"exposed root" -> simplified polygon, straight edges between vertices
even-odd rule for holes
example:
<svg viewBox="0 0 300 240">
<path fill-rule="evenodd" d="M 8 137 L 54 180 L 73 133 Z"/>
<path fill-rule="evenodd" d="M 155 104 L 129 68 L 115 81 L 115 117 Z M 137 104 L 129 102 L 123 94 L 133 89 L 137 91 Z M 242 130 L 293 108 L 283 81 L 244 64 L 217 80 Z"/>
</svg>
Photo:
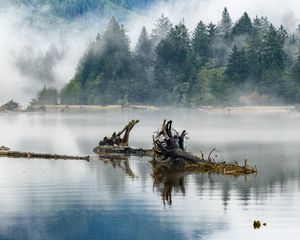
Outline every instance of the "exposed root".
<svg viewBox="0 0 300 240">
<path fill-rule="evenodd" d="M 227 163 L 224 161 L 220 162 L 216 162 L 212 155 L 214 152 L 219 151 L 214 147 L 209 153 L 206 161 L 203 154 L 200 150 L 201 157 L 196 156 L 189 152 L 187 152 L 184 144 L 184 140 L 187 134 L 185 130 L 180 134 L 176 130 L 172 128 L 172 121 L 168 121 L 164 120 L 162 126 L 161 130 L 156 133 L 153 137 L 153 159 L 152 163 L 156 165 L 164 164 L 164 166 L 169 165 L 176 168 L 177 170 L 196 171 L 202 172 L 215 173 L 223 175 L 235 175 L 248 174 L 257 172 L 256 167 L 252 167 L 248 165 L 246 160 L 243 166 L 236 163 Z"/>
</svg>

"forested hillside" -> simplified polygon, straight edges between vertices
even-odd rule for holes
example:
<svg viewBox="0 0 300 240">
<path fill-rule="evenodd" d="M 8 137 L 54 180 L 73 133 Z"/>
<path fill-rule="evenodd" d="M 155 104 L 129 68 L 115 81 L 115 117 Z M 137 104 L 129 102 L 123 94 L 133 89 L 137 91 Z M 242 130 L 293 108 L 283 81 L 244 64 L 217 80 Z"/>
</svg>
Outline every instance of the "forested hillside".
<svg viewBox="0 0 300 240">
<path fill-rule="evenodd" d="M 256 17 L 252 20 L 246 12 L 233 24 L 228 11 L 225 7 L 219 23 L 212 23 L 206 24 L 200 21 L 195 29 L 190 32 L 183 22 L 174 26 L 167 17 L 163 16 L 156 22 L 155 27 L 150 34 L 143 28 L 134 51 L 130 51 L 129 39 L 123 26 L 118 23 L 113 17 L 102 35 L 98 35 L 79 62 L 75 76 L 61 91 L 61 102 L 68 104 L 102 104 L 125 103 L 140 103 L 189 106 L 218 104 L 253 103 L 259 104 L 272 103 L 294 103 L 300 101 L 300 51 L 299 44 L 300 28 L 296 29 L 294 33 L 288 33 L 283 26 L 276 27 L 265 17 Z"/>
<path fill-rule="evenodd" d="M 39 13 L 42 15 L 51 17 L 55 16 L 67 19 L 72 19 L 83 15 L 90 12 L 94 13 L 99 14 L 121 10 L 123 9 L 128 10 L 136 8 L 141 8 L 146 6 L 150 3 L 155 1 L 147 0 L 9 0 L 11 1 L 4 0 L 0 0 L 0 3 L 8 5 L 23 6 L 28 7 L 33 9 L 35 14 Z"/>
<path fill-rule="evenodd" d="M 105 32 L 92 42 L 79 62 L 75 76 L 61 91 L 61 102 L 68 104 L 102 104 L 125 103 L 141 103 L 190 106 L 201 105 L 224 105 L 244 102 L 246 104 L 294 103 L 300 101 L 300 51 L 299 44 L 300 28 L 296 29 L 294 33 L 288 33 L 283 26 L 276 27 L 265 17 L 256 17 L 251 19 L 246 12 L 233 24 L 228 11 L 225 7 L 219 23 L 212 23 L 206 24 L 200 21 L 195 29 L 190 32 L 184 23 L 172 24 L 168 18 L 164 16 L 157 20 L 155 27 L 149 34 L 143 27 L 135 49 L 130 52 L 129 39 L 123 26 L 118 23 L 115 18 L 112 18 Z"/>
</svg>

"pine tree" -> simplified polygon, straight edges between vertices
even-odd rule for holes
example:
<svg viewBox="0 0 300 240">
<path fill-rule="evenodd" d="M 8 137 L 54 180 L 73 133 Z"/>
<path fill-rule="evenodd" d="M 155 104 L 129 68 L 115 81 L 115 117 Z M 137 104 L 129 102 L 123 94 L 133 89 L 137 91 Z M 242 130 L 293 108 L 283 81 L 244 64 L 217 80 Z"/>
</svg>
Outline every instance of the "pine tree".
<svg viewBox="0 0 300 240">
<path fill-rule="evenodd" d="M 211 22 L 210 22 L 207 27 L 208 34 L 211 42 L 213 41 L 218 33 L 218 29 L 216 25 Z"/>
<path fill-rule="evenodd" d="M 161 96 L 164 97 L 163 102 L 169 102 L 173 101 L 172 97 L 173 91 L 180 89 L 180 92 L 176 99 L 181 102 L 183 96 L 186 92 L 189 87 L 182 88 L 183 84 L 183 81 L 188 81 L 190 73 L 188 63 L 191 47 L 188 30 L 184 24 L 180 23 L 174 27 L 172 27 L 165 39 L 161 40 L 155 51 L 156 58 L 155 65 L 155 81 L 162 92 Z"/>
<path fill-rule="evenodd" d="M 74 99 L 74 96 L 80 97 L 79 102 L 82 104 L 93 104 L 97 103 L 106 104 L 121 101 L 124 97 L 129 87 L 128 80 L 129 82 L 132 72 L 132 59 L 129 47 L 129 39 L 125 32 L 125 28 L 117 22 L 113 16 L 101 37 L 98 34 L 95 41 L 91 43 L 84 56 L 79 63 L 74 79 L 73 80 L 78 84 L 72 83 L 77 88 L 70 88 L 66 87 L 65 89 L 77 89 L 78 85 L 80 88 L 80 93 L 70 94 Z M 67 103 L 67 97 L 62 96 L 62 97 Z M 63 91 L 67 94 L 69 91 Z M 73 102 L 78 100 L 72 99 Z"/>
<path fill-rule="evenodd" d="M 227 7 L 225 7 L 222 13 L 222 16 L 221 21 L 218 28 L 220 34 L 226 37 L 227 36 L 228 36 L 231 31 L 232 26 L 232 22 L 231 18 L 227 9 Z"/>
<path fill-rule="evenodd" d="M 152 42 L 145 27 L 143 27 L 137 43 L 135 52 L 136 52 L 137 59 L 143 63 L 141 64 L 147 65 L 151 63 L 153 59 L 153 47 Z"/>
<path fill-rule="evenodd" d="M 161 40 L 165 38 L 171 29 L 172 28 L 172 24 L 170 20 L 162 14 L 160 18 L 157 20 L 155 24 L 155 28 L 152 30 L 151 39 L 153 42 L 154 46 L 157 46 Z"/>
<path fill-rule="evenodd" d="M 205 24 L 201 21 L 200 21 L 195 29 L 193 33 L 192 44 L 193 55 L 195 63 L 198 68 L 202 66 L 208 61 L 212 54 L 211 53 L 211 39 L 207 28 Z"/>
<path fill-rule="evenodd" d="M 49 104 L 54 104 L 54 105 L 58 103 L 58 94 L 57 89 L 49 87 L 46 87 L 45 84 L 42 90 L 38 92 L 37 97 L 37 103 L 42 105 Z"/>
<path fill-rule="evenodd" d="M 246 54 L 244 49 L 238 50 L 238 49 L 235 44 L 234 46 L 231 53 L 228 58 L 227 68 L 226 69 L 225 73 L 229 78 L 237 87 L 242 88 L 243 88 L 243 85 L 246 81 L 249 74 L 249 67 L 247 61 Z"/>
<path fill-rule="evenodd" d="M 246 34 L 251 35 L 252 33 L 252 23 L 250 18 L 247 13 L 248 12 L 245 12 L 242 17 L 240 17 L 233 27 L 232 30 L 232 34 L 233 36 Z"/>
<path fill-rule="evenodd" d="M 155 91 L 151 91 L 154 89 L 153 84 L 152 78 L 153 72 L 153 61 L 154 56 L 152 42 L 145 27 L 143 27 L 137 43 L 135 51 L 134 66 L 134 74 L 130 89 L 128 91 L 129 95 L 129 101 L 139 103 L 147 103 L 151 102 L 153 97 L 152 94 Z"/>
<path fill-rule="evenodd" d="M 296 83 L 300 84 L 300 45 L 298 48 L 298 54 L 296 62 L 294 65 L 292 70 L 292 74 L 293 78 Z"/>
</svg>

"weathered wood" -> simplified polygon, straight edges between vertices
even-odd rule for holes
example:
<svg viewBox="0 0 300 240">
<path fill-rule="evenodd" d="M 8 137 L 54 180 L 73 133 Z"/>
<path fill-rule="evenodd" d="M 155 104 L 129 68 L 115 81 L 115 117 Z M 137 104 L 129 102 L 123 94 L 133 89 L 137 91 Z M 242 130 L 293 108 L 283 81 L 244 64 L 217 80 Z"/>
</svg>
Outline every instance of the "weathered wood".
<svg viewBox="0 0 300 240">
<path fill-rule="evenodd" d="M 89 161 L 89 156 L 79 156 L 61 155 L 56 154 L 38 153 L 28 152 L 12 151 L 0 150 L 0 157 L 19 158 L 33 158 L 52 159 L 59 160 L 57 159 L 70 160 L 84 160 Z"/>
<path fill-rule="evenodd" d="M 105 146 L 98 146 L 93 149 L 93 152 L 97 153 L 99 156 L 104 155 L 112 155 L 117 154 L 128 155 L 147 156 L 152 156 L 152 150 L 150 149 L 145 149 L 141 148 L 135 149 L 130 147 L 114 146 L 109 146 L 103 145 Z"/>
<path fill-rule="evenodd" d="M 152 150 L 150 149 L 146 149 L 140 148 L 136 149 L 129 147 L 129 137 L 130 133 L 133 128 L 139 121 L 140 120 L 132 120 L 120 131 L 118 133 L 114 132 L 111 137 L 105 137 L 100 141 L 98 146 L 93 149 L 93 152 L 97 153 L 101 158 L 101 155 L 106 157 L 109 158 L 108 155 L 120 154 L 127 155 L 148 156 L 152 156 Z"/>
<path fill-rule="evenodd" d="M 188 133 L 184 129 L 180 135 L 175 129 L 172 129 L 172 121 L 168 121 L 164 120 L 160 132 L 159 130 L 153 138 L 153 150 L 156 155 L 157 159 L 161 158 L 163 159 L 167 157 L 177 159 L 182 159 L 186 161 L 197 162 L 204 160 L 197 156 L 196 156 L 191 153 L 186 151 L 184 144 L 184 139 Z"/>
<path fill-rule="evenodd" d="M 140 120 L 132 120 L 120 131 L 118 133 L 114 132 L 111 137 L 105 137 L 99 142 L 99 146 L 122 146 L 127 147 L 129 144 L 129 138 L 130 132 L 133 128 L 139 121 Z M 124 135 L 122 138 L 122 134 L 124 133 Z"/>
<path fill-rule="evenodd" d="M 206 161 L 204 158 L 204 155 L 201 151 L 201 157 L 194 155 L 191 153 L 186 151 L 184 144 L 184 139 L 187 133 L 184 129 L 180 135 L 179 132 L 172 128 L 172 121 L 168 121 L 164 120 L 161 129 L 153 137 L 153 152 L 154 152 L 152 164 L 153 164 L 157 167 L 163 166 L 169 168 L 174 168 L 180 170 L 197 171 L 215 173 L 225 175 L 237 175 L 253 173 L 257 172 L 256 167 L 248 166 L 246 160 L 244 165 L 238 165 L 237 163 L 215 162 L 214 158 L 210 156 L 216 149 L 211 150 Z"/>
</svg>

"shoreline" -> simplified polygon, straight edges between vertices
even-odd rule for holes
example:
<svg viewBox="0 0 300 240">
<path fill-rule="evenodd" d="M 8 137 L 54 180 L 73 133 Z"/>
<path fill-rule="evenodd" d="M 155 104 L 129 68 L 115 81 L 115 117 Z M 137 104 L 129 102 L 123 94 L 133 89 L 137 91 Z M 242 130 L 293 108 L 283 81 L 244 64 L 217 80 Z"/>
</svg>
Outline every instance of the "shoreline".
<svg viewBox="0 0 300 240">
<path fill-rule="evenodd" d="M 118 105 L 109 105 L 105 106 L 101 105 L 46 105 L 45 107 L 47 112 L 58 111 L 64 112 L 93 111 L 109 111 L 144 110 L 149 111 L 170 110 L 174 109 L 183 110 L 190 110 L 206 112 L 225 113 L 281 113 L 294 112 L 299 111 L 295 105 L 276 106 L 245 106 L 223 107 L 205 106 L 201 106 L 193 108 L 179 107 L 163 106 L 159 107 L 152 105 L 130 105 L 126 106 Z"/>
<path fill-rule="evenodd" d="M 298 105 L 270 106 L 266 105 L 262 106 L 229 106 L 225 107 L 205 106 L 200 106 L 192 108 L 182 107 L 163 106 L 145 105 L 130 105 L 126 106 L 120 105 L 66 105 L 44 105 L 43 108 L 45 110 L 40 110 L 42 106 L 38 106 L 30 111 L 28 111 L 21 109 L 14 111 L 6 110 L 0 111 L 0 113 L 23 113 L 46 112 L 60 112 L 64 113 L 73 112 L 92 112 L 115 111 L 123 111 L 140 110 L 147 111 L 174 110 L 185 110 L 198 111 L 208 113 L 256 113 L 260 114 L 269 113 L 287 113 L 296 112 L 300 113 L 300 108 Z"/>
</svg>

